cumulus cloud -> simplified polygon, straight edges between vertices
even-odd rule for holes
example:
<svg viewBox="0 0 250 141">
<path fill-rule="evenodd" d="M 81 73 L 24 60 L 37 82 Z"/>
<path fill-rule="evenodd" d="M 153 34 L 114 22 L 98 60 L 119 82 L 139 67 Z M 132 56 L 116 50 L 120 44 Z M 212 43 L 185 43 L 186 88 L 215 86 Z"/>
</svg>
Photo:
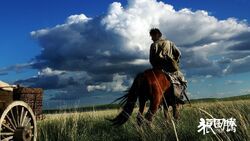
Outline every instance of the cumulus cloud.
<svg viewBox="0 0 250 141">
<path fill-rule="evenodd" d="M 76 77 L 78 73 L 74 73 L 74 75 L 70 74 L 67 72 L 63 71 L 53 70 L 50 68 L 46 68 L 38 72 L 38 75 L 28 79 L 24 80 L 20 80 L 15 82 L 17 84 L 21 84 L 27 86 L 36 87 L 40 87 L 47 90 L 50 89 L 59 89 L 72 86 L 79 85 L 80 81 L 79 81 L 81 77 Z M 85 76 L 83 75 L 85 74 L 81 73 L 82 76 Z"/>
<path fill-rule="evenodd" d="M 249 51 L 250 29 L 247 23 L 233 18 L 229 18 L 224 20 L 220 20 L 213 16 L 208 14 L 209 12 L 202 10 L 193 11 L 185 8 L 177 11 L 173 6 L 165 3 L 154 0 L 128 0 L 128 5 L 124 6 L 117 2 L 111 4 L 106 14 L 92 18 L 82 14 L 69 16 L 64 23 L 56 25 L 55 27 L 41 29 L 31 32 L 31 36 L 36 39 L 42 49 L 41 54 L 35 58 L 36 62 L 32 67 L 38 69 L 43 70 L 41 76 L 30 80 L 39 84 L 42 82 L 42 78 L 51 79 L 51 81 L 59 82 L 67 73 L 73 74 L 79 72 L 84 72 L 82 79 L 84 81 L 87 76 L 84 86 L 88 92 L 101 91 L 109 91 L 113 92 L 125 90 L 130 83 L 122 83 L 127 79 L 132 79 L 136 73 L 140 72 L 151 66 L 148 61 L 149 51 L 149 47 L 151 43 L 148 31 L 153 27 L 159 27 L 165 37 L 175 42 L 177 46 L 181 49 L 183 55 L 181 61 L 182 68 L 190 78 L 195 75 L 204 76 L 216 76 L 228 74 L 245 72 L 250 70 L 246 65 L 249 61 L 250 52 L 244 52 Z M 75 78 L 66 77 L 63 81 L 75 83 Z M 56 83 L 55 88 L 62 87 L 66 87 L 67 83 L 64 84 Z M 48 66 L 51 70 L 46 69 Z"/>
<path fill-rule="evenodd" d="M 65 73 L 65 71 L 53 70 L 52 69 L 47 67 L 47 68 L 44 69 L 38 72 L 38 75 L 41 76 L 47 76 L 60 75 Z"/>
<path fill-rule="evenodd" d="M 90 92 L 97 90 L 107 91 L 108 92 L 117 92 L 124 91 L 128 89 L 127 87 L 129 80 L 127 76 L 125 75 L 114 74 L 113 77 L 113 78 L 112 82 L 104 82 L 97 85 L 91 85 L 87 86 L 87 90 Z"/>
<path fill-rule="evenodd" d="M 81 15 L 72 15 L 68 17 L 66 23 L 69 24 L 73 24 L 77 23 L 86 22 L 92 18 L 89 18 L 87 17 L 83 14 L 79 14 Z"/>
<path fill-rule="evenodd" d="M 224 83 L 227 85 L 230 85 L 241 84 L 244 82 L 240 80 L 228 80 Z"/>
<path fill-rule="evenodd" d="M 247 56 L 243 58 L 233 60 L 223 71 L 224 74 L 239 73 L 249 72 L 250 68 L 249 63 L 250 65 L 250 55 L 248 56 Z"/>
</svg>

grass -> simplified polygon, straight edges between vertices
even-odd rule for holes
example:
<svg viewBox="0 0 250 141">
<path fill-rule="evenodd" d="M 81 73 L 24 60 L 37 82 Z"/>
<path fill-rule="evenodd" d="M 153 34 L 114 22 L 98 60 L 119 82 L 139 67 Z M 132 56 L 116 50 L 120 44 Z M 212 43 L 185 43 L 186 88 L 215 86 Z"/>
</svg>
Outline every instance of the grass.
<svg viewBox="0 0 250 141">
<path fill-rule="evenodd" d="M 160 141 L 172 141 L 176 140 L 172 124 L 169 119 L 166 121 L 161 111 L 157 112 L 151 125 L 145 124 L 141 127 L 137 126 L 135 117 L 138 109 L 135 109 L 134 113 L 127 123 L 120 127 L 112 127 L 108 121 L 104 118 L 112 118 L 116 116 L 119 111 L 115 109 L 110 110 L 106 110 L 83 112 L 78 111 L 70 113 L 46 114 L 46 118 L 42 121 L 38 121 L 38 140 L 41 141 L 119 141 L 123 140 L 138 141 L 140 140 L 145 141 L 159 140 Z M 226 101 L 196 103 L 191 107 L 185 105 L 181 110 L 181 118 L 179 121 L 175 122 L 179 140 L 182 141 L 190 140 L 195 141 L 203 141 L 220 140 L 244 141 L 250 140 L 250 102 L 249 98 L 244 100 Z M 227 132 L 221 133 L 217 132 L 216 136 L 210 132 L 211 133 L 205 135 L 197 132 L 197 127 L 199 124 L 200 118 L 212 118 L 197 108 L 201 108 L 209 113 L 215 118 L 224 118 L 228 119 L 232 117 L 236 119 L 236 132 Z"/>
</svg>

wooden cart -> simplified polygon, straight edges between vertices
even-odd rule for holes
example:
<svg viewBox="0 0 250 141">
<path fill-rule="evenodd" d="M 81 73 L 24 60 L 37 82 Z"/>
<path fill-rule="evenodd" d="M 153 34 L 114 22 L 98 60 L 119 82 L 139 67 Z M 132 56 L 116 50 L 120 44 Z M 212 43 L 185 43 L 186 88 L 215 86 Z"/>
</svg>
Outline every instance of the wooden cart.
<svg viewBox="0 0 250 141">
<path fill-rule="evenodd" d="M 36 88 L 31 88 L 17 87 L 19 88 L 14 88 L 13 92 L 4 91 L 0 89 L 0 141 L 36 141 L 37 139 L 37 128 L 36 121 L 37 117 L 40 117 L 42 113 L 42 89 Z"/>
</svg>

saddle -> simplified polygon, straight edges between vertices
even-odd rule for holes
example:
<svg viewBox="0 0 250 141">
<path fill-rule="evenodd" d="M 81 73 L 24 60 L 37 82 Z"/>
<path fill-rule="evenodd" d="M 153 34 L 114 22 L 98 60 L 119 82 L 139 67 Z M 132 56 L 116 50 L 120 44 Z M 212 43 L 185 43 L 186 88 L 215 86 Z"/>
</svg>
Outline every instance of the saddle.
<svg viewBox="0 0 250 141">
<path fill-rule="evenodd" d="M 172 92 L 178 103 L 182 104 L 186 103 L 183 100 L 186 95 L 187 82 L 184 77 L 184 76 L 180 71 L 172 72 L 167 72 L 163 70 L 164 74 L 165 73 L 167 77 L 170 81 L 172 85 Z"/>
</svg>

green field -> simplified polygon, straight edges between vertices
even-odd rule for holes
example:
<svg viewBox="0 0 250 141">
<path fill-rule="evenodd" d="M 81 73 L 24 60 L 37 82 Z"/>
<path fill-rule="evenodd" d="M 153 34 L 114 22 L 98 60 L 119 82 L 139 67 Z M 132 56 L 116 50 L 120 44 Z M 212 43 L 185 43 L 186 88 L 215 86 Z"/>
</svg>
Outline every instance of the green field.
<svg viewBox="0 0 250 141">
<path fill-rule="evenodd" d="M 114 118 L 120 110 L 116 109 L 80 112 L 78 108 L 75 112 L 67 112 L 55 114 L 46 114 L 46 118 L 38 123 L 39 134 L 38 135 L 39 141 L 115 141 L 126 140 L 135 141 L 139 140 L 146 141 L 153 141 L 160 140 L 169 141 L 176 140 L 174 132 L 173 126 L 170 120 L 165 120 L 161 110 L 158 111 L 151 125 L 145 124 L 141 127 L 137 126 L 136 119 L 135 117 L 138 109 L 134 109 L 134 113 L 127 123 L 120 127 L 112 127 L 109 121 L 105 120 L 105 118 Z M 209 141 L 214 140 L 219 140 L 244 141 L 250 140 L 250 98 L 244 98 L 241 100 L 225 100 L 201 102 L 194 102 L 191 108 L 187 103 L 181 110 L 181 118 L 179 121 L 175 121 L 176 130 L 180 141 L 201 141 L 205 140 Z M 236 132 L 219 132 L 215 135 L 211 132 L 205 135 L 197 132 L 197 127 L 199 124 L 200 118 L 211 118 L 209 115 L 197 109 L 201 108 L 206 111 L 214 117 L 219 119 L 224 118 L 228 119 L 232 117 L 236 119 Z"/>
</svg>

